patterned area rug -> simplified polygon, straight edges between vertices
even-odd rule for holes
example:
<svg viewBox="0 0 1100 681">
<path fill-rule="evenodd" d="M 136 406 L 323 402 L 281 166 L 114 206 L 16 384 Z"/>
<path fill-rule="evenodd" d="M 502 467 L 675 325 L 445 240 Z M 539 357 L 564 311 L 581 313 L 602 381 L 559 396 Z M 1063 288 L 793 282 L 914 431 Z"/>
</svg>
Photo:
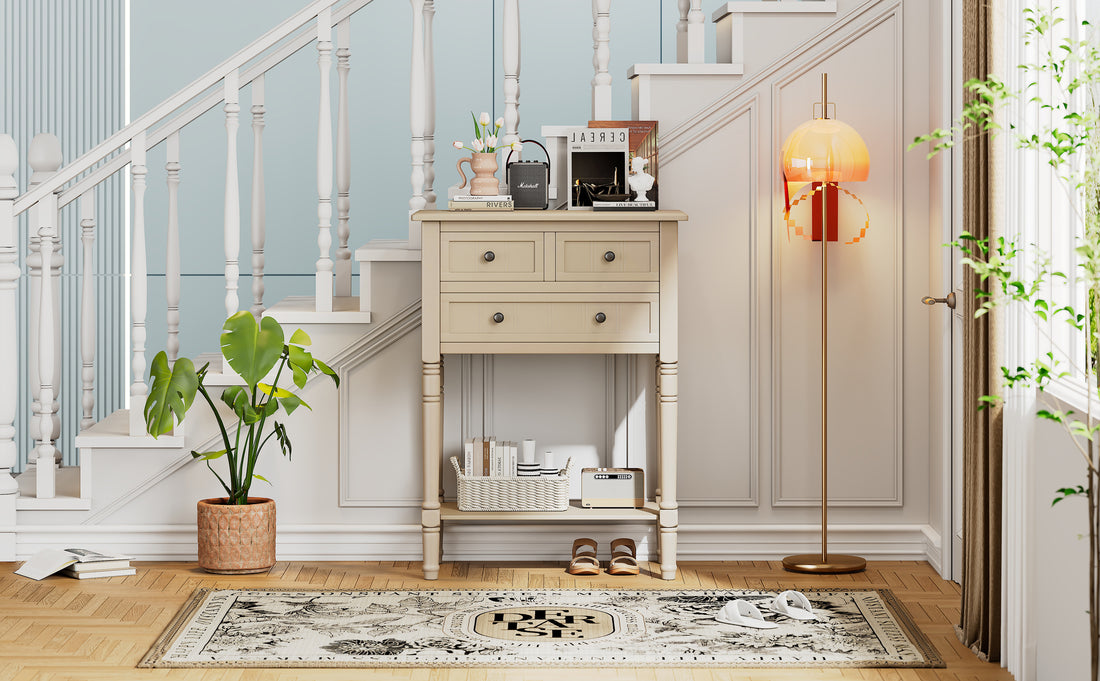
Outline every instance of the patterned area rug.
<svg viewBox="0 0 1100 681">
<path fill-rule="evenodd" d="M 699 667 L 943 667 L 943 661 L 894 596 L 887 590 L 819 590 L 806 592 L 820 621 L 798 621 L 766 611 L 766 617 L 780 626 L 765 631 L 720 623 L 713 617 L 726 601 L 742 597 L 764 610 L 777 593 L 746 590 L 492 590 L 402 591 L 237 590 L 197 589 L 141 663 L 141 667 L 450 667 L 472 666 Z"/>
</svg>

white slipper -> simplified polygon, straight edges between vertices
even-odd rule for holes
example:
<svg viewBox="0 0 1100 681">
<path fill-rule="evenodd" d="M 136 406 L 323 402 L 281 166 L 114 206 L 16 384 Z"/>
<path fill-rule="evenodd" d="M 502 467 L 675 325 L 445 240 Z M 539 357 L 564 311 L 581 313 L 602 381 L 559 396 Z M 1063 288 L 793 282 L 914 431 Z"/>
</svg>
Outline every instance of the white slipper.
<svg viewBox="0 0 1100 681">
<path fill-rule="evenodd" d="M 789 590 L 779 594 L 773 602 L 770 609 L 774 612 L 784 615 L 793 619 L 805 621 L 817 619 L 806 596 L 799 591 Z"/>
<path fill-rule="evenodd" d="M 774 623 L 765 621 L 762 613 L 756 606 L 742 599 L 738 599 L 725 604 L 715 617 L 716 620 L 722 623 L 761 629 L 773 629 L 779 626 Z"/>
</svg>

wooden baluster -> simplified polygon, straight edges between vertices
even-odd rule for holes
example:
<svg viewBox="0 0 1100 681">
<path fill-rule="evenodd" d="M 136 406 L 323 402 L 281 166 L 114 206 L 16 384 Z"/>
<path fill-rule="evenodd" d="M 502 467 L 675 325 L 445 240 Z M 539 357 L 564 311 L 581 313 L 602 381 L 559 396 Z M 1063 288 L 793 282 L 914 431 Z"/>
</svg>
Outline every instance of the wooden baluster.
<svg viewBox="0 0 1100 681">
<path fill-rule="evenodd" d="M 317 42 L 320 83 L 318 138 L 318 170 L 317 175 L 318 199 L 318 243 L 320 254 L 316 264 L 315 306 L 318 312 L 332 311 L 333 299 L 333 262 L 330 255 L 332 240 L 331 235 L 333 167 L 333 149 L 330 92 L 330 81 L 332 45 L 331 36 L 332 31 L 331 8 L 326 8 L 319 13 L 317 27 L 318 37 Z"/>
<path fill-rule="evenodd" d="M 412 34 L 410 88 L 411 169 L 412 194 L 409 203 L 410 213 L 426 208 L 427 202 L 424 194 L 425 180 L 425 148 L 426 116 L 425 83 L 424 18 L 425 0 L 410 0 L 413 12 L 412 17 Z M 418 247 L 420 242 L 419 224 L 409 220 L 409 247 Z"/>
<path fill-rule="evenodd" d="M 82 418 L 80 424 L 81 431 L 89 428 L 95 423 L 94 412 L 95 398 L 94 394 L 95 380 L 96 318 L 96 287 L 94 274 L 95 206 L 93 189 L 80 196 L 79 202 L 83 265 L 81 281 L 81 342 Z"/>
<path fill-rule="evenodd" d="M 262 74 L 252 81 L 251 93 L 252 97 L 253 165 L 251 205 L 252 283 L 253 303 L 250 310 L 258 322 L 265 309 L 263 300 L 265 291 L 264 274 L 265 264 L 266 212 L 263 142 L 264 117 L 266 112 L 265 103 L 265 84 L 264 75 Z"/>
<path fill-rule="evenodd" d="M 237 135 L 239 127 L 239 73 L 235 70 L 225 76 L 223 81 L 224 89 L 224 97 L 225 125 L 227 133 L 227 146 L 224 215 L 225 287 L 226 285 L 225 306 L 227 318 L 239 310 L 238 288 L 239 284 L 240 215 L 240 201 L 237 154 Z"/>
<path fill-rule="evenodd" d="M 54 344 L 59 342 L 58 327 L 55 320 L 56 304 L 54 293 L 57 287 L 52 272 L 53 254 L 58 232 L 57 227 L 57 194 L 51 194 L 42 199 L 36 207 L 39 212 L 39 245 L 43 265 L 47 268 L 41 279 L 39 300 L 30 302 L 39 306 L 39 336 L 40 344 L 38 360 L 39 379 L 41 383 L 39 402 L 35 410 L 38 420 L 37 427 L 31 432 L 37 434 L 36 458 L 36 497 L 41 498 L 54 498 L 56 494 L 57 449 L 55 445 L 57 436 L 54 432 L 54 410 L 55 394 L 54 377 L 58 373 L 53 348 Z"/>
<path fill-rule="evenodd" d="M 349 220 L 350 216 L 350 184 L 351 178 L 348 79 L 350 68 L 350 16 L 337 24 L 337 46 L 338 100 L 336 151 L 337 215 L 337 229 L 338 243 L 334 265 L 335 277 L 335 296 L 350 297 L 352 292 L 352 272 L 351 253 L 348 247 L 350 232 Z"/>
<path fill-rule="evenodd" d="M 504 0 L 502 19 L 502 53 L 504 76 L 503 90 L 504 96 L 504 127 L 505 133 L 502 146 L 507 146 L 519 141 L 518 128 L 520 118 L 518 110 L 519 106 L 520 86 L 519 80 L 520 70 L 520 31 L 519 0 Z M 515 159 L 521 157 L 517 151 Z"/>
<path fill-rule="evenodd" d="M 688 36 L 687 32 L 688 20 L 688 14 L 691 4 L 690 0 L 677 0 L 677 5 L 679 16 L 676 26 L 676 59 L 677 63 L 688 63 Z"/>
<path fill-rule="evenodd" d="M 59 234 L 56 228 L 58 216 L 56 195 L 52 195 L 31 208 L 29 223 L 29 250 L 27 258 L 30 282 L 29 301 L 40 300 L 43 277 L 51 278 L 52 303 L 51 308 L 53 330 L 60 328 L 60 277 L 63 264 Z M 28 376 L 35 410 L 44 408 L 51 422 L 51 441 L 55 443 L 60 434 L 61 337 L 56 332 L 48 345 L 39 335 L 41 331 L 41 305 L 29 305 Z M 53 176 L 63 163 L 61 144 L 55 135 L 43 133 L 33 138 L 28 151 L 28 163 L 33 171 L 27 186 L 34 187 Z M 51 254 L 48 259 L 43 256 L 41 248 L 41 225 L 50 223 Z M 43 378 L 39 373 L 42 365 L 40 356 L 42 352 L 49 352 L 52 375 Z M 48 404 L 41 404 L 41 386 L 47 382 L 53 387 L 53 394 Z M 29 433 L 37 435 L 41 417 L 36 410 L 30 420 Z"/>
<path fill-rule="evenodd" d="M 592 120 L 610 120 L 612 116 L 612 78 L 609 71 L 610 51 L 610 0 L 592 0 L 593 16 L 594 23 L 593 34 L 595 46 L 593 59 L 595 74 L 591 82 L 592 88 Z"/>
<path fill-rule="evenodd" d="M 180 164 L 180 155 L 179 132 L 174 132 L 167 138 L 166 161 L 166 181 L 168 189 L 168 210 L 165 279 L 166 279 L 166 301 L 167 305 L 166 320 L 167 329 L 166 350 L 169 361 L 173 363 L 177 360 L 180 345 L 179 338 L 181 285 L 180 246 L 178 216 L 178 200 Z"/>
<path fill-rule="evenodd" d="M 436 109 L 434 70 L 434 58 L 432 25 L 435 12 L 434 0 L 426 0 L 424 7 L 424 28 L 425 92 L 425 127 L 424 140 L 425 144 L 424 167 L 425 182 L 424 195 L 427 208 L 436 208 L 437 195 L 434 189 L 434 160 L 435 144 L 434 140 Z"/>
<path fill-rule="evenodd" d="M 13 203 L 19 193 L 14 176 L 19 164 L 18 151 L 12 136 L 0 133 L 0 526 L 14 527 L 16 520 L 15 503 L 18 487 L 10 472 L 17 462 L 15 421 L 18 395 L 18 344 L 17 285 L 21 273 L 18 264 L 17 238 Z M 14 536 L 7 542 L 14 546 Z"/>
<path fill-rule="evenodd" d="M 690 0 L 690 8 L 687 15 L 686 38 L 687 63 L 705 63 L 705 33 L 705 18 L 702 8 L 702 0 Z"/>
<path fill-rule="evenodd" d="M 147 387 L 144 379 L 146 367 L 145 351 L 147 300 L 147 262 L 144 211 L 144 195 L 146 187 L 146 131 L 141 131 L 134 136 L 131 142 L 131 192 L 133 199 L 131 247 L 131 271 L 130 294 L 131 316 L 131 362 L 132 380 L 130 388 L 130 436 L 141 436 L 145 435 L 144 410 L 147 392 Z"/>
</svg>

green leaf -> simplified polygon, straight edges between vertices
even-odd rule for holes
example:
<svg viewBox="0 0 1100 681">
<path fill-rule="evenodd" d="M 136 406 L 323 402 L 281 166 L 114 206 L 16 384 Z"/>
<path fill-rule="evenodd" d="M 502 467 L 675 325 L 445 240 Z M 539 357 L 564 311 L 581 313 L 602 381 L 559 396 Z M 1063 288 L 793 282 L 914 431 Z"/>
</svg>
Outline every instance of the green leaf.
<svg viewBox="0 0 1100 681">
<path fill-rule="evenodd" d="M 311 338 L 306 332 L 301 329 L 296 329 L 292 334 L 289 343 L 301 346 L 307 346 L 311 345 Z"/>
<path fill-rule="evenodd" d="M 294 384 L 300 389 L 304 388 L 308 378 L 308 373 L 295 365 L 291 365 Z"/>
<path fill-rule="evenodd" d="M 199 383 L 192 361 L 186 358 L 178 358 L 173 367 L 169 368 L 166 352 L 162 351 L 155 356 L 150 366 L 151 384 L 144 409 L 144 416 L 148 433 L 156 437 L 171 431 L 176 422 L 183 420 L 194 399 L 198 389 Z"/>
<path fill-rule="evenodd" d="M 275 366 L 282 354 L 284 343 L 283 331 L 278 322 L 269 317 L 264 317 L 259 325 L 249 311 L 241 311 L 226 319 L 221 337 L 221 345 L 222 353 L 232 369 L 244 379 L 249 388 L 254 390 L 258 382 Z"/>
<path fill-rule="evenodd" d="M 226 450 L 221 450 L 201 453 L 196 451 L 191 452 L 193 459 L 203 460 L 208 461 L 220 458 L 226 454 Z"/>
<path fill-rule="evenodd" d="M 330 376 L 333 380 L 336 386 L 339 387 L 340 381 L 339 377 L 336 372 L 321 360 L 314 358 L 314 364 L 326 375 Z"/>
<path fill-rule="evenodd" d="M 283 453 L 290 460 L 292 453 L 292 447 L 284 425 L 276 421 L 273 426 L 276 438 L 278 440 Z"/>
<path fill-rule="evenodd" d="M 267 395 L 276 397 L 281 399 L 293 395 L 288 390 L 270 385 L 265 383 L 260 383 L 256 386 L 261 392 Z"/>
<path fill-rule="evenodd" d="M 243 386 L 229 386 L 222 391 L 222 401 L 230 407 L 241 421 L 248 425 L 259 421 L 259 414 L 251 404 L 249 393 L 245 389 Z"/>
<path fill-rule="evenodd" d="M 270 485 L 271 485 L 270 481 L 261 475 L 257 473 L 253 473 L 252 477 L 260 480 Z"/>
<path fill-rule="evenodd" d="M 292 367 L 299 368 L 305 372 L 309 372 L 314 367 L 312 354 L 298 346 L 289 345 L 288 359 Z"/>
<path fill-rule="evenodd" d="M 481 134 L 478 120 L 471 110 L 471 117 L 473 121 L 474 130 L 476 139 L 481 139 Z"/>
<path fill-rule="evenodd" d="M 288 415 L 293 413 L 299 406 L 304 406 L 312 411 L 312 407 L 297 395 L 290 395 L 290 396 L 282 399 L 281 403 Z"/>
</svg>

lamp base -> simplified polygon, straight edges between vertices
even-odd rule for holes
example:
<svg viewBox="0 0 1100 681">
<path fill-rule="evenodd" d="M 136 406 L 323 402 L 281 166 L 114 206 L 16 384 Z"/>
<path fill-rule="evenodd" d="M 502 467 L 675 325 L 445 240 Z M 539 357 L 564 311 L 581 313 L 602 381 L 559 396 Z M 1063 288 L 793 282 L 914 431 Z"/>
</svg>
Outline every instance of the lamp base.
<svg viewBox="0 0 1100 681">
<path fill-rule="evenodd" d="M 783 559 L 783 568 L 789 571 L 804 573 L 829 574 L 843 574 L 863 571 L 866 567 L 866 560 L 858 556 L 841 554 L 829 554 L 824 556 L 820 553 L 791 555 Z"/>
</svg>

